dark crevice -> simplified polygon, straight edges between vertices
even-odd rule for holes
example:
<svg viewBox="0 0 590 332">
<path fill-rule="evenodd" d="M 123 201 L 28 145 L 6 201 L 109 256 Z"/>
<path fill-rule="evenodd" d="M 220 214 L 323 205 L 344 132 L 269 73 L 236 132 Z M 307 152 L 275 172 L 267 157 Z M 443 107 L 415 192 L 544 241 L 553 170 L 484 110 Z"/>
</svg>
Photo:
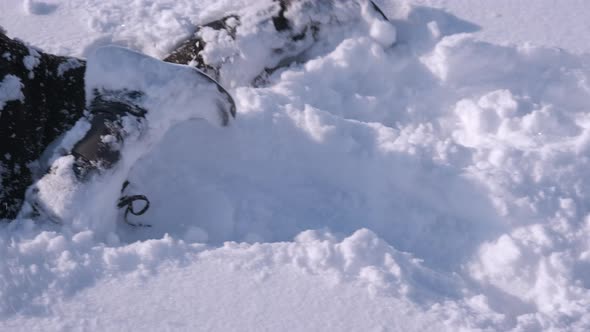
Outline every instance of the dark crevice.
<svg viewBox="0 0 590 332">
<path fill-rule="evenodd" d="M 281 31 L 287 30 L 291 28 L 290 24 L 288 20 L 284 15 L 287 10 L 288 6 L 290 5 L 290 1 L 288 0 L 279 0 L 280 8 L 279 12 L 277 16 L 272 17 L 273 24 L 276 30 L 280 32 Z"/>
<path fill-rule="evenodd" d="M 374 10 L 380 14 L 384 20 L 388 20 L 387 16 L 384 13 L 378 5 L 373 1 L 371 1 L 371 4 Z"/>
</svg>

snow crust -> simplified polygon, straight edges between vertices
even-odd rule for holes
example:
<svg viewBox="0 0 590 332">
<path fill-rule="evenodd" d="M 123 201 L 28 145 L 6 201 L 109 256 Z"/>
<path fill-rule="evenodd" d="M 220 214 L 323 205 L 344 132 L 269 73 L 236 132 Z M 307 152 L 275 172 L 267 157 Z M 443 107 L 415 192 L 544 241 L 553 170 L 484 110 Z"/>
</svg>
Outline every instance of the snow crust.
<svg viewBox="0 0 590 332">
<path fill-rule="evenodd" d="M 148 195 L 153 207 L 138 220 L 154 227 L 135 230 L 97 212 L 107 200 L 75 197 L 94 219 L 79 218 L 75 226 L 17 220 L 0 228 L 0 311 L 3 328 L 18 331 L 42 326 L 47 330 L 105 329 L 188 330 L 467 330 L 530 331 L 553 330 L 584 331 L 590 329 L 590 173 L 590 58 L 555 48 L 490 43 L 474 36 L 477 25 L 435 8 L 391 1 L 382 3 L 394 26 L 364 15 L 364 6 L 355 7 L 363 20 L 352 21 L 349 35 L 340 29 L 304 63 L 274 72 L 266 86 L 251 87 L 240 71 L 223 74 L 239 107 L 237 121 L 228 128 L 217 128 L 202 120 L 184 121 L 151 140 L 152 145 L 127 163 L 132 191 Z M 92 28 L 102 31 L 104 40 L 92 35 L 95 45 L 113 41 L 154 55 L 163 54 L 196 23 L 237 11 L 257 13 L 271 2 L 210 1 L 98 2 L 85 0 Z M 229 45 L 250 55 L 248 45 L 269 45 L 252 31 L 246 45 Z M 115 75 L 122 85 L 131 84 L 135 76 Z M 225 43 L 208 50 L 213 55 L 228 51 Z M 91 54 L 97 49 L 78 47 L 71 54 Z M 263 56 L 254 66 L 275 60 Z M 148 124 L 156 126 L 163 118 L 156 118 Z M 60 16 L 61 4 L 52 15 Z M 164 104 L 151 107 L 163 111 Z"/>
</svg>

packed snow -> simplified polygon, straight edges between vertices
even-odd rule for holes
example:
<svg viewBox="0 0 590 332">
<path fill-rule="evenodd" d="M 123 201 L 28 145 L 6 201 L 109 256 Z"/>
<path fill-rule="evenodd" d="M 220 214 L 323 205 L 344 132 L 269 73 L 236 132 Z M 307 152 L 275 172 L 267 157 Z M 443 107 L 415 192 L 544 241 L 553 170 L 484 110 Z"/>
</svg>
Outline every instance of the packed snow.
<svg viewBox="0 0 590 332">
<path fill-rule="evenodd" d="M 390 22 L 369 13 L 366 5 L 341 10 L 357 9 L 358 17 L 339 16 L 347 28 L 329 30 L 324 43 L 309 49 L 305 61 L 274 72 L 262 86 L 250 85 L 255 69 L 275 61 L 266 51 L 273 42 L 268 31 L 258 31 L 244 22 L 244 44 L 209 43 L 208 55 L 232 58 L 235 64 L 220 77 L 236 101 L 238 115 L 228 128 L 197 119 L 164 126 L 128 165 L 129 191 L 147 195 L 153 204 L 145 215 L 130 219 L 153 226 L 135 229 L 108 213 L 117 197 L 80 197 L 68 213 L 93 216 L 61 225 L 18 219 L 0 226 L 0 328 L 7 330 L 295 330 L 444 331 L 470 330 L 527 331 L 556 330 L 587 331 L 590 327 L 590 63 L 587 22 L 582 14 L 566 21 L 567 13 L 588 10 L 582 1 L 504 1 L 386 1 L 379 1 Z M 194 26 L 231 13 L 258 12 L 271 5 L 271 0 L 246 1 L 170 0 L 124 2 L 87 0 L 71 2 L 4 0 L 0 6 L 0 23 L 11 37 L 19 37 L 49 52 L 86 57 L 95 64 L 106 44 L 120 45 L 160 58 L 194 31 Z M 545 20 L 564 17 L 556 24 L 530 26 L 516 18 Z M 555 27 L 547 39 L 522 40 Z M 240 72 L 239 65 L 251 56 L 254 65 Z M 9 98 L 19 99 L 12 81 Z M 150 104 L 162 112 L 170 103 Z"/>
</svg>

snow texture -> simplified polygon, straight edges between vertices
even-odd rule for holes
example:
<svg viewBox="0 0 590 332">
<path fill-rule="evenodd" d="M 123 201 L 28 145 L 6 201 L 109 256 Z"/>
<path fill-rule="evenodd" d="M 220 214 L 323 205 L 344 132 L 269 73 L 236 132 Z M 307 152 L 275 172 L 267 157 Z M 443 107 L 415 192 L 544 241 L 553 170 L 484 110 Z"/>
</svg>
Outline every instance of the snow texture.
<svg viewBox="0 0 590 332">
<path fill-rule="evenodd" d="M 540 21 L 585 7 L 578 2 L 531 1 L 515 2 L 380 1 L 392 25 L 366 13 L 367 3 L 354 7 L 350 1 L 333 14 L 345 24 L 333 26 L 303 62 L 274 72 L 265 86 L 249 85 L 254 69 L 277 60 L 264 53 L 270 42 L 269 32 L 243 21 L 244 44 L 211 43 L 208 55 L 239 54 L 251 56 L 252 68 L 223 73 L 238 107 L 237 120 L 228 128 L 218 128 L 205 121 L 167 118 L 165 109 L 178 98 L 162 98 L 171 91 L 136 73 L 140 55 L 120 58 L 136 64 L 119 64 L 99 75 L 114 60 L 97 46 L 115 42 L 157 57 L 165 54 L 197 24 L 234 12 L 250 18 L 277 10 L 272 1 L 105 1 L 85 0 L 76 5 L 65 3 L 41 20 L 58 20 L 79 14 L 65 33 L 51 32 L 38 42 L 59 36 L 64 41 L 49 50 L 89 55 L 90 86 L 138 84 L 155 96 L 148 125 L 149 146 L 130 144 L 124 165 L 88 196 L 76 195 L 64 212 L 74 221 L 61 225 L 19 219 L 0 227 L 0 328 L 17 331 L 43 330 L 240 330 L 567 331 L 590 330 L 590 57 L 577 51 L 522 43 L 518 16 Z M 113 207 L 121 181 L 128 175 L 131 193 L 147 194 L 153 205 L 145 215 L 130 220 L 152 224 L 151 228 L 134 228 L 117 221 Z M 509 23 L 485 35 L 489 22 L 457 17 L 433 5 L 464 13 L 501 11 Z M 549 26 L 565 35 L 570 26 L 581 45 L 587 36 L 584 17 Z M 30 25 L 10 27 L 2 13 L 2 24 L 23 37 L 32 34 Z M 62 144 L 67 147 L 88 128 L 80 122 Z M 77 20 L 85 21 L 86 41 L 78 44 Z M 53 165 L 59 166 L 72 160 L 58 157 Z"/>
</svg>

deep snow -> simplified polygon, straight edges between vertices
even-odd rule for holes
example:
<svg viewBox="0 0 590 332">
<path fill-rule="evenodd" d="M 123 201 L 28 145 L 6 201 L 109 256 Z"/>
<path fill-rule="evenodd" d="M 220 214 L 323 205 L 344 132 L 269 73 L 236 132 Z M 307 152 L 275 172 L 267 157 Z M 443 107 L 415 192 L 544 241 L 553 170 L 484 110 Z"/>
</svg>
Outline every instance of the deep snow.
<svg viewBox="0 0 590 332">
<path fill-rule="evenodd" d="M 153 206 L 142 219 L 154 227 L 137 230 L 118 222 L 113 228 L 88 222 L 85 228 L 33 223 L 22 219 L 0 228 L 0 311 L 4 328 L 14 330 L 164 330 L 481 330 L 590 330 L 590 175 L 588 170 L 590 143 L 590 61 L 585 18 L 567 14 L 587 10 L 582 2 L 524 1 L 475 2 L 430 0 L 406 2 L 380 1 L 394 26 L 396 43 L 390 48 L 394 29 L 373 27 L 371 17 L 355 23 L 352 34 L 335 34 L 326 47 L 318 47 L 308 62 L 273 73 L 267 86 L 249 87 L 243 77 L 229 72 L 225 78 L 238 107 L 238 118 L 229 128 L 217 128 L 204 121 L 187 121 L 171 130 L 131 170 L 132 190 L 147 194 Z M 88 57 L 101 45 L 112 42 L 160 57 L 190 32 L 192 25 L 231 11 L 260 9 L 269 1 L 141 1 L 129 2 L 85 0 L 70 3 L 8 0 L 0 4 L 0 23 L 13 36 L 23 38 L 49 51 Z M 528 26 L 532 15 L 538 22 L 561 18 L 546 35 L 544 24 Z M 561 50 L 521 43 L 541 34 L 534 44 L 565 47 Z"/>
</svg>

